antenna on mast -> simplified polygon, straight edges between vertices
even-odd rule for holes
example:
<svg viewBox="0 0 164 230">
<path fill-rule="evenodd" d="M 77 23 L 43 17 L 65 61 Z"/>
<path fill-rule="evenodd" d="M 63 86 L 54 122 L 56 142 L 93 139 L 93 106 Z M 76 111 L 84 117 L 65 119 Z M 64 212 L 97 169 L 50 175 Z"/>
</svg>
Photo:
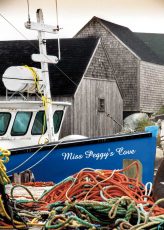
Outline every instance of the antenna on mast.
<svg viewBox="0 0 164 230">
<path fill-rule="evenodd" d="M 46 111 L 47 127 L 49 131 L 48 136 L 49 134 L 49 140 L 50 142 L 54 141 L 53 122 L 52 108 L 51 99 L 50 83 L 49 76 L 48 67 L 48 63 L 52 63 L 55 64 L 58 62 L 58 58 L 55 56 L 47 55 L 46 43 L 45 36 L 45 32 L 50 33 L 55 33 L 59 30 L 58 29 L 52 26 L 46 25 L 44 23 L 42 10 L 40 9 L 38 9 L 36 13 L 37 21 L 37 23 L 27 21 L 24 26 L 28 29 L 30 29 L 38 31 L 39 46 L 40 54 L 33 54 L 32 56 L 32 60 L 36 62 L 40 62 L 41 63 L 41 67 L 44 84 L 44 103 L 46 103 Z"/>
<path fill-rule="evenodd" d="M 58 33 L 60 29 L 59 25 L 58 14 L 58 4 L 57 0 L 55 0 L 56 6 L 56 15 L 57 27 Z M 60 47 L 60 43 L 59 32 L 58 34 L 58 58 L 60 61 L 61 57 L 61 52 Z"/>
<path fill-rule="evenodd" d="M 29 5 L 29 0 L 27 0 L 27 6 L 28 16 L 28 20 L 29 24 L 31 20 L 30 17 L 30 11 L 29 7 L 30 3 Z"/>
</svg>

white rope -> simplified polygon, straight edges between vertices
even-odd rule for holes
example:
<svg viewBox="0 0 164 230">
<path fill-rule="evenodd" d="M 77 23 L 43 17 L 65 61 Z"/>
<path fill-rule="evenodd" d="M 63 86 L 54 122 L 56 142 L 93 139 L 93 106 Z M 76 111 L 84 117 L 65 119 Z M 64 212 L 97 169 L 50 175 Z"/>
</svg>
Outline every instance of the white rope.
<svg viewBox="0 0 164 230">
<path fill-rule="evenodd" d="M 153 186 L 151 182 L 147 182 L 145 186 L 145 196 L 150 196 L 152 191 Z M 144 200 L 145 201 L 147 202 L 147 197 L 145 197 Z"/>
<path fill-rule="evenodd" d="M 110 188 L 111 186 L 106 186 L 102 188 L 102 190 L 100 190 L 100 195 L 103 200 L 108 201 L 109 199 L 104 196 L 103 192 L 105 189 Z M 107 179 L 111 179 L 113 176 L 115 172 L 119 171 L 119 170 L 116 170 L 116 169 L 112 171 L 112 174 Z M 105 179 L 106 180 L 106 179 Z"/>
<path fill-rule="evenodd" d="M 10 173 L 14 171 L 19 168 L 27 162 L 34 156 L 37 154 L 35 153 L 38 153 L 43 147 L 44 146 L 48 145 L 46 144 L 42 146 L 35 152 L 33 154 L 20 164 L 14 168 L 8 171 L 7 173 Z"/>
<path fill-rule="evenodd" d="M 90 170 L 91 171 L 97 171 L 95 169 L 91 168 L 85 168 L 81 169 L 77 174 L 76 177 L 75 177 L 73 182 L 67 190 L 65 195 L 67 199 L 67 200 L 71 201 L 69 197 L 68 198 L 68 193 L 71 188 L 72 188 L 76 181 L 78 177 L 81 172 Z M 99 170 L 98 168 L 97 170 Z"/>
<path fill-rule="evenodd" d="M 121 171 L 116 169 L 114 170 L 113 170 L 110 176 L 101 181 L 100 181 L 96 184 L 89 190 L 85 196 L 84 200 L 86 200 L 86 199 L 88 195 L 93 189 L 94 188 L 98 185 L 112 178 L 115 172 L 119 171 Z M 97 171 L 99 170 L 94 170 Z M 101 173 L 101 172 L 100 171 L 100 173 Z M 101 196 L 101 193 L 100 194 Z"/>
<path fill-rule="evenodd" d="M 52 148 L 47 154 L 34 164 L 25 170 L 24 169 L 21 173 L 25 172 L 26 170 L 30 170 L 40 163 L 41 162 L 47 157 L 48 157 L 51 152 L 65 140 L 63 140 L 61 141 Z"/>
</svg>

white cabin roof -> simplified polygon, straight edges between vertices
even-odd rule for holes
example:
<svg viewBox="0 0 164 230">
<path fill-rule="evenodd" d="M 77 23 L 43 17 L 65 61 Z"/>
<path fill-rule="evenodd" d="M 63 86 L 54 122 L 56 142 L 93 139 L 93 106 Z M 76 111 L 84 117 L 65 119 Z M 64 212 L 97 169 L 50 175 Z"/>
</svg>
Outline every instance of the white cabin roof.
<svg viewBox="0 0 164 230">
<path fill-rule="evenodd" d="M 1 101 L 0 104 L 0 108 L 1 112 L 3 110 L 9 109 L 7 110 L 17 110 L 21 109 L 40 110 L 38 109 L 43 108 L 43 102 L 41 101 L 22 101 L 15 100 L 11 101 Z M 69 102 L 63 102 L 57 101 L 53 101 L 52 104 L 52 106 L 69 106 L 72 104 Z"/>
</svg>

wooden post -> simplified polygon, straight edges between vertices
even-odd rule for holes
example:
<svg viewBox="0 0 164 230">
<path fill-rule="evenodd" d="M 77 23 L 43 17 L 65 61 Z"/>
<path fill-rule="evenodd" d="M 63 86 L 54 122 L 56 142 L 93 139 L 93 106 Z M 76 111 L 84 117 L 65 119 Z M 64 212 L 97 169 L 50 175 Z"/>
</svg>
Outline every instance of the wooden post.
<svg viewBox="0 0 164 230">
<path fill-rule="evenodd" d="M 137 161 L 139 164 L 139 181 L 142 182 L 142 164 L 139 160 L 125 159 L 123 161 L 123 168 L 125 168 L 131 164 L 135 161 Z M 135 165 L 133 166 L 128 170 L 123 173 L 130 178 L 135 178 L 136 176 L 136 167 Z"/>
</svg>

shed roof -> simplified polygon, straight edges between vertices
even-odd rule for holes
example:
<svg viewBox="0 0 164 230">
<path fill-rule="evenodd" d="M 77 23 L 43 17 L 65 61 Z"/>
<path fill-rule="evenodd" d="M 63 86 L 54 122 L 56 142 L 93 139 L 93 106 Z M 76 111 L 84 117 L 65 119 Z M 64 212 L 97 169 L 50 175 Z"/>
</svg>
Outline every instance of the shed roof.
<svg viewBox="0 0 164 230">
<path fill-rule="evenodd" d="M 74 94 L 79 83 L 85 71 L 91 57 L 95 49 L 98 42 L 98 38 L 75 38 L 71 39 L 60 39 L 61 45 L 61 59 L 57 65 L 49 64 L 49 72 L 50 76 L 51 92 L 52 96 L 62 95 L 66 95 L 70 96 Z M 40 68 L 40 64 L 36 63 L 31 60 L 31 54 L 35 53 L 39 53 L 38 48 L 38 41 L 34 40 L 27 41 L 25 40 L 16 40 L 14 41 L 0 41 L 0 78 L 2 78 L 3 73 L 8 67 L 13 66 L 26 65 L 34 67 Z M 49 55 L 53 55 L 57 56 L 58 50 L 57 39 L 47 39 L 47 52 Z M 2 81 L 0 79 L 0 95 L 5 95 L 6 91 Z"/>
<path fill-rule="evenodd" d="M 142 33 L 136 32 L 135 34 L 148 46 L 163 60 L 163 64 L 164 62 L 164 34 L 154 33 Z"/>
<path fill-rule="evenodd" d="M 129 48 L 139 57 L 141 58 L 141 60 L 153 63 L 160 64 L 164 64 L 164 61 L 148 46 L 133 32 L 128 28 L 124 26 L 116 24 L 94 16 L 77 34 L 77 35 L 92 21 L 98 21 L 108 29 L 119 39 Z"/>
</svg>

